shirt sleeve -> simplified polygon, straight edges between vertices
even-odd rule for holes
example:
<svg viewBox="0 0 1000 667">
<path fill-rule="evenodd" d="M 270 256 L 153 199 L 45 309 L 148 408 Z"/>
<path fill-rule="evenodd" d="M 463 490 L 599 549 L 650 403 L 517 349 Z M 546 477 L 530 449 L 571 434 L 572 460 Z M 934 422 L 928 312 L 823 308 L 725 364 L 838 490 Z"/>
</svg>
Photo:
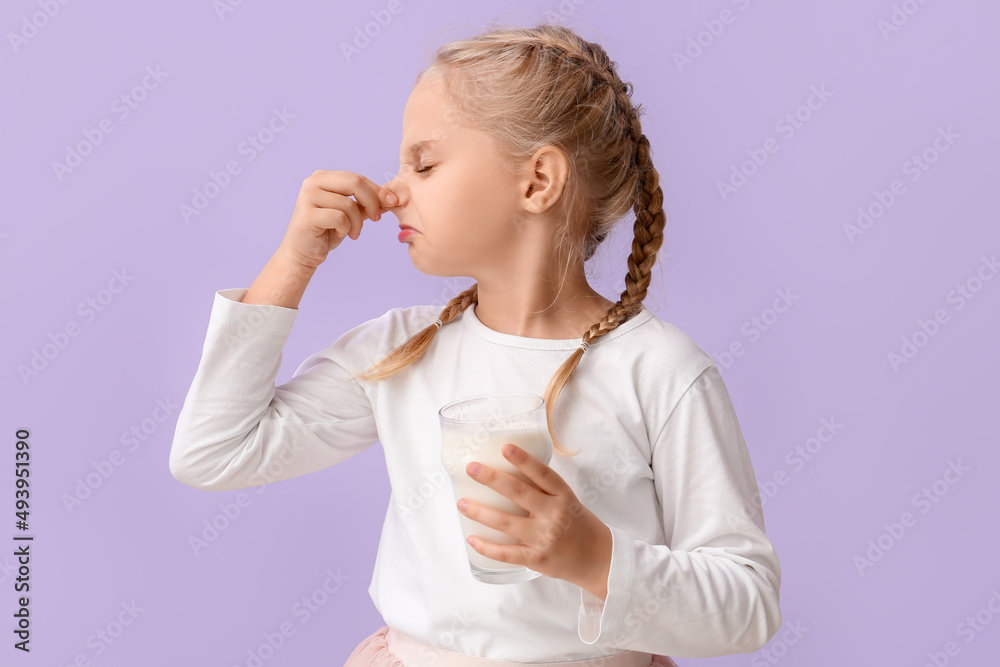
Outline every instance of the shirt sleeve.
<svg viewBox="0 0 1000 667">
<path fill-rule="evenodd" d="M 348 332 L 324 350 L 305 358 L 288 382 L 275 386 L 285 344 L 298 310 L 279 306 L 241 303 L 247 288 L 216 291 L 201 360 L 179 414 L 169 456 L 170 474 L 183 483 L 199 489 L 223 491 L 258 486 L 313 472 L 343 461 L 365 450 L 379 439 L 370 399 L 359 382 L 348 379 L 352 375 L 345 366 L 349 349 L 357 334 L 377 320 L 372 320 Z M 356 359 L 359 353 L 355 346 L 349 358 Z"/>
<path fill-rule="evenodd" d="M 620 528 L 609 526 L 614 541 L 605 601 L 582 588 L 578 624 L 580 639 L 586 643 L 677 657 L 704 658 L 757 651 L 776 633 L 783 619 L 779 608 L 780 567 L 775 550 L 765 534 L 764 518 L 757 502 L 758 488 L 748 451 L 733 406 L 718 368 L 713 364 L 702 371 L 678 401 L 653 445 L 652 462 L 656 492 L 662 504 L 665 546 L 633 539 Z"/>
</svg>

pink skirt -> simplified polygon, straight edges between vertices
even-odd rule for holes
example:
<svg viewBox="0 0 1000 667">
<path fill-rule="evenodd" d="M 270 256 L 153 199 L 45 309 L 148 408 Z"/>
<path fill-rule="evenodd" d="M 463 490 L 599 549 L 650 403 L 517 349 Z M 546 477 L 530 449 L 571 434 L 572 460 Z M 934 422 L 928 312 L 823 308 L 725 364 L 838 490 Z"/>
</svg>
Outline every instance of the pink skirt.
<svg viewBox="0 0 1000 667">
<path fill-rule="evenodd" d="M 646 667 L 655 666 L 678 667 L 670 657 L 631 651 L 612 656 L 580 661 L 545 663 L 518 663 L 494 660 L 472 656 L 430 646 L 417 641 L 402 633 L 384 626 L 360 643 L 349 656 L 344 667 L 437 667 L 511 667 L 523 664 L 550 664 L 562 667 Z"/>
</svg>

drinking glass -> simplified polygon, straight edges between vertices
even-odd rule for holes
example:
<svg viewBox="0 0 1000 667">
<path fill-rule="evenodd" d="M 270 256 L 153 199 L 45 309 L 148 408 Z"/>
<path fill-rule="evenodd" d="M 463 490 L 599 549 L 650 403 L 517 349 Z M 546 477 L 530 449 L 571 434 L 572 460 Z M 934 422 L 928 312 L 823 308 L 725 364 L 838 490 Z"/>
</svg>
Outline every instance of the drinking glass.
<svg viewBox="0 0 1000 667">
<path fill-rule="evenodd" d="M 449 403 L 439 410 L 442 435 L 441 460 L 451 480 L 456 504 L 459 498 L 467 498 L 477 503 L 514 515 L 527 517 L 529 513 L 512 500 L 470 477 L 465 470 L 468 463 L 475 461 L 507 473 L 537 488 L 531 480 L 503 456 L 502 447 L 511 442 L 548 465 L 553 454 L 553 445 L 548 429 L 544 399 L 534 394 L 514 393 L 493 393 L 466 398 Z M 482 582 L 496 584 L 520 583 L 532 580 L 541 574 L 521 565 L 507 563 L 486 557 L 464 542 L 472 576 Z M 497 544 L 519 544 L 519 540 L 467 517 L 456 508 L 464 539 L 474 534 Z"/>
</svg>

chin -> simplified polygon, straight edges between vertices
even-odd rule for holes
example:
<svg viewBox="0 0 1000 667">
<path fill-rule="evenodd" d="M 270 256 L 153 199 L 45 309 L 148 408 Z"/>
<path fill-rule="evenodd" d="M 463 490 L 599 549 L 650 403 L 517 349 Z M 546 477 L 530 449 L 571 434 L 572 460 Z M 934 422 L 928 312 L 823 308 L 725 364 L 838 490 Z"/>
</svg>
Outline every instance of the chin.
<svg viewBox="0 0 1000 667">
<path fill-rule="evenodd" d="M 415 259 L 411 253 L 411 260 L 415 269 L 425 275 L 437 277 L 463 277 L 469 274 L 456 270 L 449 270 L 449 268 L 430 265 L 418 259 Z"/>
</svg>

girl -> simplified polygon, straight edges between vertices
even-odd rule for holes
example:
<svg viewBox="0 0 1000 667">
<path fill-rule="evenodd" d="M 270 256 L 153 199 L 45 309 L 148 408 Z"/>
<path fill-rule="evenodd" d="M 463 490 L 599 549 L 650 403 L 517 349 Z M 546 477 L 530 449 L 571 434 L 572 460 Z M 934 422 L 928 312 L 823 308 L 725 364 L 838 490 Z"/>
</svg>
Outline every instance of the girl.
<svg viewBox="0 0 1000 667">
<path fill-rule="evenodd" d="M 561 665 L 673 665 L 669 656 L 707 657 L 755 651 L 768 642 L 781 624 L 779 563 L 755 503 L 757 485 L 745 441 L 718 367 L 692 339 L 642 306 L 666 225 L 659 179 L 630 92 L 603 48 L 562 27 L 544 24 L 530 29 L 498 29 L 440 47 L 431 66 L 419 74 L 404 111 L 401 169 L 384 187 L 344 171 L 318 171 L 305 180 L 283 242 L 250 288 L 217 291 L 200 365 L 182 408 L 169 456 L 175 478 L 199 489 L 228 490 L 270 483 L 335 465 L 381 441 L 392 489 L 369 593 L 387 624 L 356 646 L 348 666 L 493 666 L 557 662 Z M 274 386 L 281 355 L 306 285 L 317 268 L 347 235 L 357 241 L 365 218 L 377 222 L 386 211 L 398 218 L 411 261 L 425 275 L 475 277 L 476 283 L 446 304 L 395 308 L 356 327 L 304 361 L 287 383 Z M 473 462 L 466 473 L 516 502 L 529 516 L 515 516 L 455 498 L 441 465 L 438 408 L 458 398 L 503 391 L 537 393 L 542 388 L 556 455 L 548 466 L 515 446 L 505 455 L 533 484 Z M 613 303 L 588 286 L 583 264 L 629 209 L 636 215 L 624 291 Z M 546 575 L 521 584 L 491 585 L 472 579 L 466 549 Z M 518 539 L 515 546 L 480 539 L 463 548 L 458 512 Z"/>
</svg>

